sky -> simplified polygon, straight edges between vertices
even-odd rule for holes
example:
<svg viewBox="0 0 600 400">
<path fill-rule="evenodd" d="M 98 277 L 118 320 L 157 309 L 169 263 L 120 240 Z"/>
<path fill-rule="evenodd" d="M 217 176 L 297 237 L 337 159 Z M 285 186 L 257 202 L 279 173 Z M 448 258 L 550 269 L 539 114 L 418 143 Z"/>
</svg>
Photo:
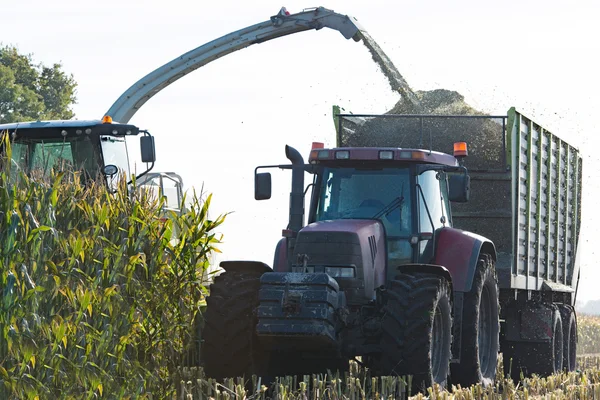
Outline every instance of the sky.
<svg viewBox="0 0 600 400">
<path fill-rule="evenodd" d="M 119 96 L 141 77 L 176 57 L 213 39 L 268 19 L 284 5 L 292 14 L 307 7 L 322 6 L 354 17 L 381 46 L 414 90 L 447 89 L 459 91 L 472 107 L 495 114 L 505 114 L 512 105 L 581 150 L 584 158 L 584 189 L 581 246 L 582 279 L 577 300 L 600 299 L 595 283 L 600 280 L 594 245 L 600 219 L 592 206 L 600 194 L 598 173 L 600 165 L 597 111 L 600 107 L 600 86 L 599 29 L 600 5 L 593 1 L 519 1 L 485 2 L 468 0 L 388 1 L 337 0 L 316 4 L 293 1 L 286 4 L 269 0 L 202 2 L 198 1 L 106 0 L 100 2 L 23 0 L 2 5 L 3 23 L 0 43 L 14 45 L 44 64 L 59 62 L 78 82 L 76 117 L 80 119 L 101 118 Z M 331 110 L 335 104 L 355 113 L 386 113 L 398 100 L 364 46 L 330 29 L 304 32 L 246 48 L 215 61 L 178 80 L 147 102 L 130 122 L 150 131 L 156 137 L 157 161 L 155 171 L 176 171 L 183 177 L 186 188 L 213 194 L 212 215 L 230 213 L 220 230 L 225 235 L 218 260 L 252 259 L 272 264 L 274 248 L 287 224 L 290 183 L 290 171 L 273 170 L 273 198 L 267 201 L 254 201 L 253 187 L 255 166 L 287 163 L 283 147 L 289 143 L 307 157 L 313 140 L 334 146 L 335 134 Z"/>
</svg>

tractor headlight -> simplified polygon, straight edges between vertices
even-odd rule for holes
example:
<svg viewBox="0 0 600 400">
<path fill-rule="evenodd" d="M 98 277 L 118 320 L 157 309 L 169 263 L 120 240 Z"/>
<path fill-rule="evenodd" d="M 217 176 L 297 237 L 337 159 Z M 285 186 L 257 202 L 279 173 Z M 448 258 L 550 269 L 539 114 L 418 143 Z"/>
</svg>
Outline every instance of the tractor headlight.
<svg viewBox="0 0 600 400">
<path fill-rule="evenodd" d="M 325 266 L 320 265 L 316 266 L 292 266 L 292 273 L 325 273 L 334 278 L 355 278 L 355 268 L 352 266 L 336 267 L 338 266 Z"/>
<path fill-rule="evenodd" d="M 329 275 L 334 278 L 338 277 L 341 278 L 354 278 L 355 276 L 355 269 L 352 267 L 325 267 L 325 272 Z"/>
</svg>

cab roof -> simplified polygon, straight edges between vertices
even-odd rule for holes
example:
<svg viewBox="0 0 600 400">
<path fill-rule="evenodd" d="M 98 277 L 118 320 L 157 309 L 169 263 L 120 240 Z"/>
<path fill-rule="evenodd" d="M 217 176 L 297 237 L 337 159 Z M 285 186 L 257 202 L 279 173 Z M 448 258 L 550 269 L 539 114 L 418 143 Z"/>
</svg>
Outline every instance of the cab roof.
<svg viewBox="0 0 600 400">
<path fill-rule="evenodd" d="M 92 134 L 90 133 L 105 135 L 122 136 L 139 134 L 139 128 L 133 125 L 116 123 L 104 123 L 100 120 L 49 120 L 45 121 L 31 121 L 0 124 L 0 133 L 7 131 L 9 133 L 25 131 L 29 134 L 38 134 L 35 136 L 55 136 L 60 135 L 62 131 L 66 131 L 68 136 L 74 135 L 78 136 L 83 133 Z"/>
<path fill-rule="evenodd" d="M 390 162 L 395 161 L 436 164 L 457 167 L 459 166 L 457 158 L 451 155 L 441 152 L 418 149 L 404 148 L 376 147 L 342 147 L 338 148 L 323 148 L 310 150 L 309 163 L 313 164 L 317 164 L 321 162 L 360 161 L 367 161 Z"/>
</svg>

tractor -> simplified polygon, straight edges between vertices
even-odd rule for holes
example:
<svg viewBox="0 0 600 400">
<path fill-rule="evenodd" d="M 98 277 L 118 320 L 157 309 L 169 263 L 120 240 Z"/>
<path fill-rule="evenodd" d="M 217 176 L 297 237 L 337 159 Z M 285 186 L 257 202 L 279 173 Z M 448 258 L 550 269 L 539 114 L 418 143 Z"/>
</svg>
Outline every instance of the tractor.
<svg viewBox="0 0 600 400">
<path fill-rule="evenodd" d="M 355 359 L 376 375 L 412 376 L 412 390 L 422 390 L 434 384 L 447 387 L 451 378 L 453 384 L 493 384 L 496 373 L 500 338 L 499 295 L 495 264 L 497 256 L 494 243 L 485 237 L 452 227 L 451 202 L 468 202 L 470 194 L 470 177 L 463 161 L 467 154 L 466 142 L 457 142 L 452 155 L 423 149 L 380 147 L 347 147 L 325 148 L 322 143 L 313 143 L 307 164 L 296 149 L 286 145 L 285 154 L 292 164 L 260 166 L 255 169 L 255 200 L 265 200 L 271 198 L 271 174 L 259 170 L 273 168 L 292 170 L 289 222 L 276 247 L 272 267 L 257 261 L 222 261 L 224 272 L 216 277 L 210 289 L 202 334 L 202 364 L 207 375 L 217 379 L 254 375 L 269 377 L 349 370 L 349 360 Z M 304 199 L 310 187 L 311 194 L 306 227 Z M 312 183 L 305 189 L 305 173 L 313 174 Z"/>
</svg>

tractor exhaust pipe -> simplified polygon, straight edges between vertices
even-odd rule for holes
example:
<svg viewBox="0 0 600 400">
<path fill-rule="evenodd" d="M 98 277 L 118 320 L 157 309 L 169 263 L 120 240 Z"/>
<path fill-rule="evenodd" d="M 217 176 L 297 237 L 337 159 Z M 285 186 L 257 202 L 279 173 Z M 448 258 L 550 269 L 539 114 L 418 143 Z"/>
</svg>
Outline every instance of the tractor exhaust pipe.
<svg viewBox="0 0 600 400">
<path fill-rule="evenodd" d="M 304 161 L 300 153 L 292 147 L 286 145 L 285 150 L 286 156 L 292 163 L 297 168 L 293 168 L 292 173 L 292 180 L 290 198 L 290 205 L 288 229 L 294 232 L 294 236 L 303 226 L 304 220 L 304 169 L 299 167 L 304 165 Z"/>
</svg>

